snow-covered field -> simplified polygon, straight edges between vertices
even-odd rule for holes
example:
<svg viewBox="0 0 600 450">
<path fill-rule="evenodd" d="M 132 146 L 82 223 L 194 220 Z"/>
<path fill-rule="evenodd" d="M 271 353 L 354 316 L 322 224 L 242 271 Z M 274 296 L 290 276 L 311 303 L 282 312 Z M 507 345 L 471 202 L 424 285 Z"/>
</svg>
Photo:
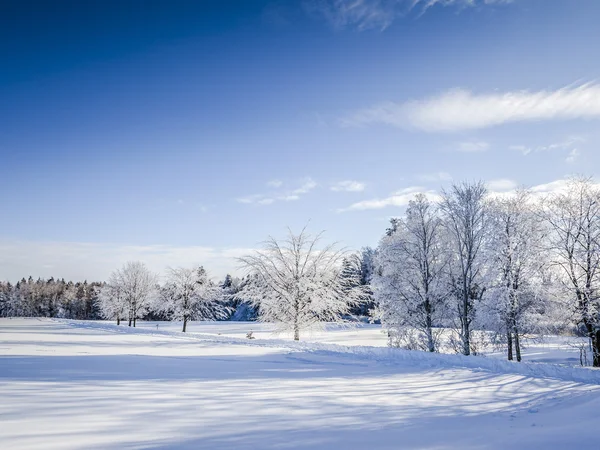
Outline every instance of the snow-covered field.
<svg viewBox="0 0 600 450">
<path fill-rule="evenodd" d="M 0 449 L 208 448 L 248 449 L 291 448 L 347 449 L 554 448 L 597 448 L 599 440 L 597 411 L 600 407 L 600 370 L 531 363 L 519 364 L 488 358 L 434 355 L 383 348 L 387 339 L 375 325 L 343 330 L 335 328 L 308 336 L 301 344 L 273 336 L 267 325 L 240 323 L 192 323 L 189 334 L 183 335 L 176 324 L 139 323 L 136 330 L 104 323 L 27 319 L 0 319 Z M 568 358 L 578 359 L 577 351 L 558 338 L 528 349 L 526 360 L 574 362 Z M 244 339 L 251 328 L 257 340 Z"/>
<path fill-rule="evenodd" d="M 361 324 L 346 326 L 335 324 L 328 324 L 324 331 L 312 331 L 304 332 L 301 337 L 303 341 L 330 344 L 338 344 L 348 346 L 364 346 L 387 347 L 388 343 L 387 336 L 382 330 L 381 325 L 367 324 Z M 588 339 L 582 338 L 551 336 L 546 336 L 542 338 L 533 338 L 524 340 L 523 360 L 534 362 L 547 362 L 580 366 L 579 345 L 587 343 Z M 198 322 L 188 323 L 188 332 L 210 334 L 232 337 L 244 338 L 248 332 L 252 331 L 253 337 L 257 339 L 291 339 L 292 335 L 275 333 L 275 325 L 255 322 Z M 179 322 L 141 322 L 136 326 L 139 328 L 163 331 L 181 331 L 183 325 Z M 488 356 L 502 359 L 506 358 L 505 352 L 494 349 L 491 345 L 484 353 Z"/>
</svg>

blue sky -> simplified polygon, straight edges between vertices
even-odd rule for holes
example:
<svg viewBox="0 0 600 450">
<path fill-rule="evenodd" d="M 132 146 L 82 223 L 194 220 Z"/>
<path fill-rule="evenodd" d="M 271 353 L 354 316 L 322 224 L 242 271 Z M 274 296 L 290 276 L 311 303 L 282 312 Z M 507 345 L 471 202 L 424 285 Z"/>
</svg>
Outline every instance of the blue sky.
<svg viewBox="0 0 600 450">
<path fill-rule="evenodd" d="M 554 189 L 570 173 L 594 175 L 598 160 L 600 89 L 599 2 L 558 0 L 309 0 L 305 1 L 102 2 L 4 2 L 0 8 L 0 153 L 0 198 L 4 211 L 0 226 L 0 278 L 13 280 L 27 275 L 101 279 L 127 259 L 142 259 L 157 271 L 168 265 L 204 264 L 216 277 L 235 269 L 234 257 L 256 247 L 269 233 L 280 237 L 288 226 L 297 230 L 310 220 L 310 228 L 353 248 L 376 244 L 392 215 L 401 215 L 406 202 L 417 191 L 433 193 L 454 180 L 486 179 L 492 190 L 508 190 L 521 183 L 543 191 Z"/>
</svg>

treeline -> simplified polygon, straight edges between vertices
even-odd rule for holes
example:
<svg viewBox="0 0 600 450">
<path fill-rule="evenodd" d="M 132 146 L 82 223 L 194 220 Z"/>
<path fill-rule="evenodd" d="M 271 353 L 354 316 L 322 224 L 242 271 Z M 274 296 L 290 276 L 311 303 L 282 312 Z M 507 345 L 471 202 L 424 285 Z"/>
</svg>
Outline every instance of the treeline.
<svg viewBox="0 0 600 450">
<path fill-rule="evenodd" d="M 31 276 L 14 284 L 0 281 L 0 317 L 36 317 L 59 318 L 82 320 L 100 320 L 106 318 L 107 311 L 103 309 L 103 299 L 111 292 L 111 285 L 104 281 L 84 282 L 76 282 L 53 278 L 45 279 L 41 278 L 35 279 Z M 225 313 L 211 317 L 209 313 L 205 316 L 219 320 L 256 320 L 257 312 L 234 296 L 244 286 L 244 280 L 227 275 L 221 283 L 212 285 L 211 299 L 222 305 Z M 169 320 L 173 318 L 162 302 L 167 300 L 165 294 L 168 286 L 160 287 L 157 277 L 152 288 L 151 307 L 138 311 L 142 313 L 135 319 L 150 320 Z M 126 314 L 120 318 L 129 319 Z"/>
<path fill-rule="evenodd" d="M 44 317 L 86 320 L 92 320 L 101 318 L 97 301 L 102 282 L 75 282 L 51 278 L 46 280 L 39 278 L 35 280 L 31 276 L 14 284 L 7 282 L 0 282 L 0 317 Z"/>
</svg>

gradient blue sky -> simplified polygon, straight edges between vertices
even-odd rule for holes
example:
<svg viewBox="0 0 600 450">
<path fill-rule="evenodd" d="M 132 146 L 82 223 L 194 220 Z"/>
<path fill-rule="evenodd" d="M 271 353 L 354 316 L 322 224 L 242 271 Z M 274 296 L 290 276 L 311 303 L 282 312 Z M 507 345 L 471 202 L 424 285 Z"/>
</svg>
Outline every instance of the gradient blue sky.
<svg viewBox="0 0 600 450">
<path fill-rule="evenodd" d="M 353 248 L 376 244 L 392 215 L 400 215 L 408 198 L 418 191 L 432 192 L 456 180 L 487 179 L 492 190 L 508 190 L 521 183 L 545 191 L 559 187 L 562 179 L 575 172 L 595 176 L 599 159 L 600 73 L 600 2 L 593 0 L 463 0 L 183 1 L 101 1 L 4 1 L 0 6 L 0 198 L 3 213 L 0 222 L 0 280 L 29 276 L 101 279 L 127 259 L 143 259 L 154 269 L 202 262 L 217 277 L 235 268 L 234 257 L 254 247 L 269 234 L 282 235 L 288 225 L 297 230 L 310 220 L 310 228 Z"/>
</svg>

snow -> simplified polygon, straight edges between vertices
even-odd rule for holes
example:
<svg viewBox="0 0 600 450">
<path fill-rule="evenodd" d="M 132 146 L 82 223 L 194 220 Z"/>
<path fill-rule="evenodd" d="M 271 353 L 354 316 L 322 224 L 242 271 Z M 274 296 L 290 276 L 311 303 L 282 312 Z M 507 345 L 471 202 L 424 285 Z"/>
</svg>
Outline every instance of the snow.
<svg viewBox="0 0 600 450">
<path fill-rule="evenodd" d="M 368 448 L 467 449 L 496 448 L 537 449 L 593 447 L 597 440 L 597 411 L 600 406 L 600 371 L 553 364 L 531 363 L 510 363 L 494 357 L 463 357 L 455 355 L 436 355 L 385 348 L 386 338 L 374 324 L 351 329 L 332 326 L 297 343 L 272 335 L 269 325 L 252 323 L 190 323 L 190 334 L 180 334 L 178 323 L 139 323 L 137 330 L 108 323 L 41 319 L 0 319 L 0 387 L 4 395 L 0 407 L 0 448 L 21 449 L 203 448 L 212 449 L 333 448 L 356 449 Z M 568 346 L 555 353 L 558 337 L 529 352 L 555 360 L 577 351 Z M 249 340 L 244 337 L 251 327 L 257 339 Z"/>
</svg>

